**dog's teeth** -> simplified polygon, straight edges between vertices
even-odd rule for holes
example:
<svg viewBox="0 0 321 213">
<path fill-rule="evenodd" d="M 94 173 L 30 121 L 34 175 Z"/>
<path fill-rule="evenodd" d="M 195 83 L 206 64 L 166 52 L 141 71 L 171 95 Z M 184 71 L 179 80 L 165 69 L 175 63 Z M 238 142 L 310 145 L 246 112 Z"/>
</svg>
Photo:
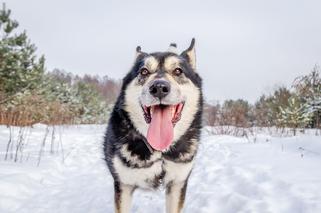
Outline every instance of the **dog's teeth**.
<svg viewBox="0 0 321 213">
<path fill-rule="evenodd" d="M 172 107 L 172 117 L 174 117 L 175 113 L 175 107 Z"/>
</svg>

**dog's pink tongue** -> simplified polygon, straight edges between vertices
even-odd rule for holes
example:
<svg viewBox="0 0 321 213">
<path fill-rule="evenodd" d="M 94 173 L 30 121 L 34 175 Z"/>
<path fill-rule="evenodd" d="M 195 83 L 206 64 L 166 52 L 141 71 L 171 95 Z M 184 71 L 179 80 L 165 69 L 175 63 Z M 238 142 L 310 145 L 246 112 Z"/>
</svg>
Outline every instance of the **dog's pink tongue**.
<svg viewBox="0 0 321 213">
<path fill-rule="evenodd" d="M 148 143 L 156 150 L 162 151 L 169 147 L 172 142 L 173 138 L 173 129 L 171 107 L 162 108 L 158 106 L 155 106 L 153 110 L 152 119 L 148 129 L 147 136 Z"/>
</svg>

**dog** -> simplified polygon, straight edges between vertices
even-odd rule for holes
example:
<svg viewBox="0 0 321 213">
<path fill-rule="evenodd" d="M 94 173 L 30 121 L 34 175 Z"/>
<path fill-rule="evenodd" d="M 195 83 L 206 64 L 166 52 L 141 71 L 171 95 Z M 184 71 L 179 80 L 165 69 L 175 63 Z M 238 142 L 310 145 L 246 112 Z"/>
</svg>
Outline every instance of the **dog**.
<svg viewBox="0 0 321 213">
<path fill-rule="evenodd" d="M 120 93 L 110 117 L 104 140 L 104 150 L 105 160 L 114 180 L 114 190 L 115 212 L 120 213 L 129 213 L 134 190 L 138 188 L 149 189 L 156 189 L 162 185 L 166 190 L 166 212 L 171 213 L 182 212 L 184 203 L 188 180 L 193 166 L 199 143 L 202 124 L 203 99 L 202 90 L 202 80 L 196 69 L 195 39 L 193 38 L 189 47 L 181 54 L 177 53 L 176 44 L 172 43 L 168 51 L 162 52 L 147 53 L 142 51 L 140 45 L 136 49 L 135 62 L 128 74 L 124 78 Z"/>
</svg>

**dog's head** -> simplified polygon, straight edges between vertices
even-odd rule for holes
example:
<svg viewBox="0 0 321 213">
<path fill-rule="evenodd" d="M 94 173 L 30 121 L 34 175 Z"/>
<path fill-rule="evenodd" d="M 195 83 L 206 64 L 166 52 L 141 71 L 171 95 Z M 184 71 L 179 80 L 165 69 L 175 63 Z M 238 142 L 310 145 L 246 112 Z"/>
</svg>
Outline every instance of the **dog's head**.
<svg viewBox="0 0 321 213">
<path fill-rule="evenodd" d="M 125 92 L 124 109 L 128 114 L 134 126 L 140 133 L 146 137 L 149 144 L 155 149 L 161 151 L 166 151 L 186 132 L 195 118 L 196 114 L 200 109 L 202 99 L 201 88 L 201 79 L 196 71 L 195 40 L 193 39 L 189 47 L 180 54 L 176 54 L 176 45 L 171 43 L 169 51 L 163 52 L 158 52 L 149 54 L 141 51 L 139 46 L 136 50 L 136 59 L 132 69 L 125 78 L 123 88 Z"/>
</svg>

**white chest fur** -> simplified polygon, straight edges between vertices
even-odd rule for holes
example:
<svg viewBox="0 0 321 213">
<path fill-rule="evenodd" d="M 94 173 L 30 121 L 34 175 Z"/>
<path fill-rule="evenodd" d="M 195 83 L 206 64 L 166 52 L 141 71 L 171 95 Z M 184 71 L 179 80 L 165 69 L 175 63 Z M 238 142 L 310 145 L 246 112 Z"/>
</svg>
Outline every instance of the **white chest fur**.
<svg viewBox="0 0 321 213">
<path fill-rule="evenodd" d="M 170 182 L 172 181 L 177 183 L 185 181 L 192 169 L 193 165 L 193 161 L 186 163 L 176 163 L 172 161 L 164 160 L 164 168 L 165 172 L 164 183 L 165 185 Z"/>
<path fill-rule="evenodd" d="M 136 186 L 143 188 L 151 188 L 151 182 L 158 176 L 165 172 L 165 175 L 163 179 L 163 184 L 165 185 L 171 181 L 176 182 L 180 182 L 185 181 L 189 174 L 191 170 L 193 165 L 193 161 L 186 163 L 176 163 L 172 161 L 166 160 L 160 160 L 153 163 L 150 167 L 146 168 L 131 168 L 125 165 L 118 156 L 115 156 L 113 160 L 114 167 L 117 174 L 121 182 L 125 184 Z"/>
</svg>

